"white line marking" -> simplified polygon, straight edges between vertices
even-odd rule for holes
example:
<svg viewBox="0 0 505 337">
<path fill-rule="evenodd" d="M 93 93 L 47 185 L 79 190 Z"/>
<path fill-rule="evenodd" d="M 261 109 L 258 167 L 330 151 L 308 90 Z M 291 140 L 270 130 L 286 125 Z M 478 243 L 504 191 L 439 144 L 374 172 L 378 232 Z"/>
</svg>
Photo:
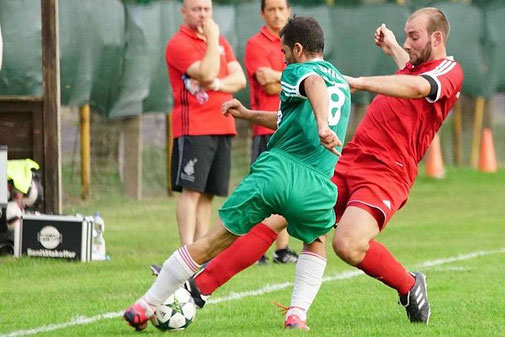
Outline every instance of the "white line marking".
<svg viewBox="0 0 505 337">
<path fill-rule="evenodd" d="M 466 254 L 461 254 L 457 256 L 429 261 L 427 261 L 416 266 L 416 268 L 423 268 L 436 266 L 440 265 L 454 262 L 459 261 L 471 259 L 478 257 L 491 255 L 505 253 L 505 247 L 500 249 L 489 251 L 477 251 Z"/>
<path fill-rule="evenodd" d="M 431 271 L 440 272 L 452 272 L 450 273 L 457 272 L 468 272 L 476 270 L 473 268 L 467 268 L 459 266 L 445 266 L 443 267 L 435 267 L 431 268 Z"/>
<path fill-rule="evenodd" d="M 106 313 L 90 317 L 79 316 L 66 323 L 52 324 L 37 328 L 26 330 L 20 330 L 5 334 L 1 334 L 0 337 L 14 337 L 32 335 L 43 332 L 47 332 L 66 328 L 72 326 L 89 324 L 100 320 L 120 317 L 124 311 L 114 312 Z M 256 290 L 234 293 L 233 292 L 226 296 L 212 299 L 206 303 L 213 304 L 241 299 L 247 297 L 262 295 L 268 293 L 287 288 L 294 284 L 291 282 L 286 282 L 266 286 Z M 505 247 L 500 249 L 488 251 L 477 251 L 466 254 L 462 254 L 452 257 L 433 260 L 416 265 L 413 269 L 417 269 L 428 268 L 454 262 L 467 260 L 479 257 L 505 253 Z M 334 275 L 323 278 L 323 283 L 336 280 L 341 280 L 353 278 L 365 274 L 359 270 L 352 270 L 338 273 Z"/>
<path fill-rule="evenodd" d="M 21 330 L 12 332 L 8 334 L 0 335 L 0 337 L 14 337 L 21 336 L 32 335 L 43 332 L 47 332 L 62 329 L 71 326 L 78 325 L 82 325 L 92 323 L 104 319 L 116 318 L 122 315 L 123 311 L 119 312 L 102 314 L 98 315 L 88 318 L 83 316 L 79 316 L 66 323 L 55 324 L 51 324 L 43 327 L 27 330 Z"/>
</svg>

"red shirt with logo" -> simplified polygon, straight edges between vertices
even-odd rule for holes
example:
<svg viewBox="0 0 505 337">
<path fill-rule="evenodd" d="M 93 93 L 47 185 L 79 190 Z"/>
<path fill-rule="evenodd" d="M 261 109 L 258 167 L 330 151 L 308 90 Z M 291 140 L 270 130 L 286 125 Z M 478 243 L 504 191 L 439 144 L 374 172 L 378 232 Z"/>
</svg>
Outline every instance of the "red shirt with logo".
<svg viewBox="0 0 505 337">
<path fill-rule="evenodd" d="M 282 55 L 280 38 L 269 31 L 267 27 L 263 26 L 258 34 L 253 36 L 247 41 L 244 60 L 249 79 L 250 87 L 250 102 L 252 110 L 260 110 L 273 111 L 277 112 L 280 102 L 279 95 L 268 95 L 262 88 L 254 76 L 259 67 L 267 67 L 277 71 L 282 71 L 285 67 L 284 59 Z M 274 130 L 258 125 L 253 125 L 253 136 L 273 134 Z"/>
<path fill-rule="evenodd" d="M 172 123 L 173 137 L 177 138 L 183 135 L 236 135 L 234 117 L 224 117 L 221 112 L 221 104 L 233 98 L 232 94 L 219 91 L 205 90 L 199 87 L 196 81 L 191 80 L 186 73 L 187 69 L 194 63 L 203 59 L 206 53 L 207 45 L 206 41 L 197 36 L 196 32 L 185 26 L 181 26 L 179 30 L 168 43 L 165 56 L 174 99 L 174 108 L 172 114 Z M 228 76 L 227 63 L 237 60 L 228 42 L 221 35 L 219 38 L 220 68 L 217 78 L 221 79 Z"/>
<path fill-rule="evenodd" d="M 395 74 L 416 75 L 428 75 L 438 84 L 438 92 L 433 100 L 428 98 L 408 99 L 397 98 L 378 94 L 371 103 L 352 140 L 346 146 L 350 152 L 355 151 L 367 153 L 387 164 L 401 174 L 407 184 L 412 185 L 417 175 L 417 164 L 423 157 L 435 134 L 459 97 L 463 79 L 463 72 L 461 66 L 450 57 L 443 59 L 429 61 L 417 66 L 407 63 L 404 69 L 400 70 Z M 346 157 L 344 148 L 343 158 Z"/>
</svg>

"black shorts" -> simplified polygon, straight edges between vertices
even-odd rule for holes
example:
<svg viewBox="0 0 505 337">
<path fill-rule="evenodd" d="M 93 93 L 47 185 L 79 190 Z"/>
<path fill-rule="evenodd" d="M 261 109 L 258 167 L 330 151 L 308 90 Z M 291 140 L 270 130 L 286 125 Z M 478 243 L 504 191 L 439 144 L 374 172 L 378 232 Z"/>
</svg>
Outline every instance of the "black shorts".
<svg viewBox="0 0 505 337">
<path fill-rule="evenodd" d="M 172 190 L 180 192 L 185 188 L 208 194 L 222 196 L 226 196 L 228 192 L 231 162 L 231 140 L 232 136 L 224 135 L 204 135 L 202 136 L 182 136 L 174 140 L 173 144 L 171 173 L 172 179 Z"/>
<path fill-rule="evenodd" d="M 267 144 L 272 135 L 273 134 L 270 134 L 266 135 L 253 136 L 251 159 L 251 164 L 255 162 L 261 153 L 267 150 Z"/>
</svg>

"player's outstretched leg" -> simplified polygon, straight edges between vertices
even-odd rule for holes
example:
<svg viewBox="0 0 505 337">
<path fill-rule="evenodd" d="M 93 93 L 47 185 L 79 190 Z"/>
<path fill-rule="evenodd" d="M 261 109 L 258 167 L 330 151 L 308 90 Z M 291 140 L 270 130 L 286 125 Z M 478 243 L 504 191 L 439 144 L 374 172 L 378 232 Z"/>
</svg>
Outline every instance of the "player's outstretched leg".
<svg viewBox="0 0 505 337">
<path fill-rule="evenodd" d="M 394 257 L 385 246 L 373 240 L 379 233 L 377 216 L 373 216 L 370 212 L 358 207 L 349 206 L 345 211 L 337 227 L 333 240 L 333 247 L 337 255 L 346 262 L 360 269 L 370 276 L 397 290 L 400 297 L 400 302 L 406 307 L 411 322 L 419 322 L 428 323 L 430 312 L 426 289 L 426 282 L 424 277 L 421 273 L 413 274 L 409 273 Z M 414 313 L 416 306 L 410 301 L 406 301 L 415 295 L 421 313 Z M 421 296 L 418 303 L 417 296 Z"/>
<path fill-rule="evenodd" d="M 270 247 L 277 237 L 277 232 L 285 227 L 285 221 L 270 221 L 269 219 L 264 219 L 264 223 L 260 223 L 252 228 L 247 234 L 237 239 L 232 245 L 217 256 L 211 261 L 202 272 L 195 276 L 194 282 L 189 282 L 184 285 L 192 295 L 195 302 L 200 308 L 205 304 L 205 300 L 219 287 L 228 281 L 235 275 L 241 271 L 254 264 Z"/>
<path fill-rule="evenodd" d="M 286 329 L 296 329 L 309 330 L 307 323 L 307 313 L 321 286 L 324 272 L 326 266 L 325 235 L 310 244 L 304 244 L 304 249 L 301 253 L 296 264 L 295 278 L 290 306 L 287 308 L 284 325 Z"/>
<path fill-rule="evenodd" d="M 228 232 L 222 224 L 189 246 L 184 246 L 176 251 L 165 261 L 159 274 L 152 286 L 145 294 L 145 295 L 125 310 L 123 317 L 129 324 L 137 330 L 142 330 L 147 326 L 147 322 L 154 312 L 154 308 L 161 305 L 166 299 L 199 269 L 201 264 L 206 262 L 228 247 L 238 237 Z"/>
<path fill-rule="evenodd" d="M 230 246 L 209 262 L 205 268 L 195 276 L 184 283 L 184 287 L 190 292 L 197 307 L 202 308 L 210 295 L 219 287 L 231 279 L 234 275 L 253 264 L 257 261 L 258 257 L 263 255 L 277 238 L 277 233 L 285 228 L 287 224 L 282 217 L 270 217 L 252 228 L 246 235 L 240 237 Z M 153 264 L 150 268 L 153 274 L 157 276 L 161 268 Z"/>
<path fill-rule="evenodd" d="M 428 324 L 431 313 L 430 305 L 428 301 L 427 292 L 427 284 L 425 275 L 419 272 L 411 272 L 411 276 L 415 277 L 415 284 L 410 291 L 406 294 L 400 295 L 399 300 L 399 304 L 405 307 L 406 311 L 408 317 L 412 323 L 424 323 Z"/>
</svg>

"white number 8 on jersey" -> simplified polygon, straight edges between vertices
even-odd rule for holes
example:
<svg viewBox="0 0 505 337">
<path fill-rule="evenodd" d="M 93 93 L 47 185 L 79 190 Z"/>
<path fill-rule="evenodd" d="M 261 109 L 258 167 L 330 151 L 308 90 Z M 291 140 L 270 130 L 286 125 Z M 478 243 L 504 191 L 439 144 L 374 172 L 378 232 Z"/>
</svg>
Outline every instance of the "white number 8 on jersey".
<svg viewBox="0 0 505 337">
<path fill-rule="evenodd" d="M 338 85 L 327 87 L 327 91 L 329 100 L 328 117 L 328 122 L 329 126 L 333 126 L 337 125 L 340 119 L 341 115 L 341 109 L 345 102 L 345 95 L 340 88 L 345 88 L 345 85 Z"/>
</svg>

